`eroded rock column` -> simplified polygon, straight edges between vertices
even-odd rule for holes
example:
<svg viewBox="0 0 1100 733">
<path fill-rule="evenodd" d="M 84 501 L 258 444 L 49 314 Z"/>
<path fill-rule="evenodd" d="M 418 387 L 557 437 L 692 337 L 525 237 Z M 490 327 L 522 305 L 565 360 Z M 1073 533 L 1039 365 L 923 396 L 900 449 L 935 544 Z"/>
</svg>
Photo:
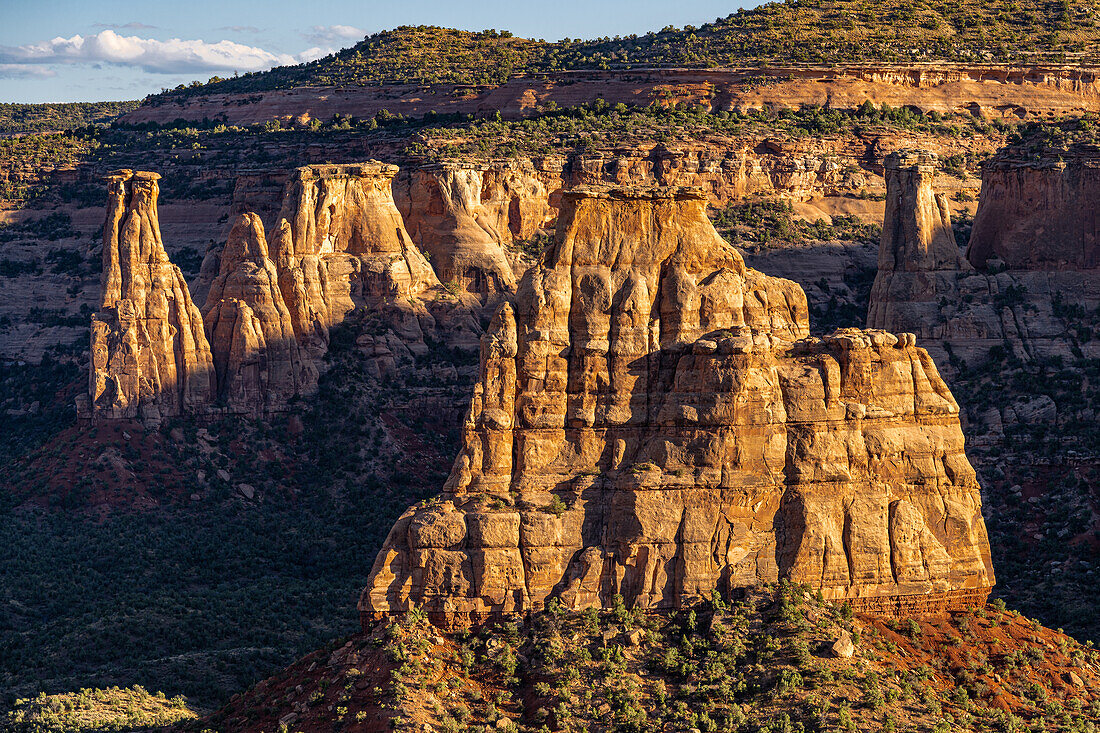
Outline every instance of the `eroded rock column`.
<svg viewBox="0 0 1100 733">
<path fill-rule="evenodd" d="M 157 210 L 159 174 L 122 170 L 109 174 L 107 213 L 103 236 L 103 295 L 99 311 L 93 315 L 91 333 L 91 362 L 88 406 L 93 417 L 158 419 L 163 417 L 204 411 L 214 399 L 215 385 L 212 358 L 199 310 L 192 301 L 182 272 L 170 262 L 161 240 Z"/>
</svg>

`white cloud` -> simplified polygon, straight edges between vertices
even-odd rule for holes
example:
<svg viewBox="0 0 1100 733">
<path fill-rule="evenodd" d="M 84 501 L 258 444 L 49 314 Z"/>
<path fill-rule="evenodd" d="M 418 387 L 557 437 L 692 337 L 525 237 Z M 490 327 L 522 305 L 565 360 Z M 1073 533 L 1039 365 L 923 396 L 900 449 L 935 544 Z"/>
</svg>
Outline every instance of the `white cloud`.
<svg viewBox="0 0 1100 733">
<path fill-rule="evenodd" d="M 330 26 L 313 26 L 310 32 L 301 34 L 315 43 L 320 44 L 332 45 L 351 40 L 361 40 L 368 33 L 364 30 L 353 26 L 343 25 L 332 25 Z"/>
<path fill-rule="evenodd" d="M 316 47 L 296 56 L 270 52 L 261 48 L 224 40 L 212 43 L 201 40 L 172 39 L 165 41 L 120 35 L 109 29 L 89 36 L 74 35 L 70 38 L 59 37 L 46 41 L 14 47 L 0 47 L 0 66 L 70 63 L 107 63 L 140 68 L 151 73 L 177 73 L 193 71 L 257 71 L 280 65 L 293 64 L 316 58 L 315 53 L 325 54 Z"/>
<path fill-rule="evenodd" d="M 298 63 L 312 61 L 332 54 L 338 49 L 331 47 L 313 47 L 297 54 L 296 58 Z"/>
</svg>

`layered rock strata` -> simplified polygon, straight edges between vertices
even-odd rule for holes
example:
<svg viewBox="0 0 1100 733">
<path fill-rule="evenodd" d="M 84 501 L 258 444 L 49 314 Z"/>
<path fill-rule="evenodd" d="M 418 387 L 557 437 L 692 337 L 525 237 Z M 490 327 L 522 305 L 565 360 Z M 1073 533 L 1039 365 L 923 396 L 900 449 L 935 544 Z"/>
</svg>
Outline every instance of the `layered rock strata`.
<svg viewBox="0 0 1100 733">
<path fill-rule="evenodd" d="M 1056 118 L 1096 111 L 1100 106 L 1100 77 L 1093 67 L 1042 65 L 1000 66 L 935 62 L 903 65 L 843 64 L 824 66 L 779 66 L 755 65 L 746 68 L 698 69 L 582 70 L 513 77 L 501 85 L 472 93 L 468 87 L 409 85 L 310 87 L 232 94 L 191 95 L 174 98 L 157 98 L 121 117 L 126 123 L 219 120 L 226 124 L 247 125 L 280 119 L 292 124 L 306 109 L 316 119 L 331 119 L 334 113 L 366 119 L 384 111 L 417 118 L 433 112 L 441 114 L 500 114 L 509 119 L 523 118 L 552 103 L 564 108 L 599 102 L 639 105 L 680 103 L 686 107 L 702 105 L 712 110 L 797 109 L 807 106 L 853 109 L 865 102 L 945 113 L 960 112 L 991 118 Z"/>
<path fill-rule="evenodd" d="M 600 187 L 566 192 L 552 250 L 521 282 L 515 306 L 503 305 L 482 343 L 481 375 L 464 429 L 464 445 L 441 497 L 409 509 L 391 530 L 358 605 L 364 619 L 421 605 L 441 624 L 461 626 L 499 615 L 535 610 L 554 597 L 570 608 L 606 607 L 618 593 L 631 605 L 653 609 L 676 609 L 700 597 L 784 578 L 812 585 L 828 597 L 883 611 L 946 606 L 983 600 L 994 580 L 977 482 L 965 455 L 956 404 L 927 353 L 908 334 L 847 330 L 822 339 L 809 338 L 806 299 L 798 285 L 751 270 L 708 223 L 702 191 L 679 188 L 648 190 Z"/>
<path fill-rule="evenodd" d="M 316 389 L 317 369 L 297 339 L 291 316 L 279 287 L 279 274 L 269 255 L 263 224 L 255 213 L 239 215 L 220 254 L 220 274 L 213 280 L 203 311 L 204 324 L 210 340 L 218 387 L 218 400 L 232 412 L 259 414 L 285 409 L 290 399 L 312 393 Z"/>
<path fill-rule="evenodd" d="M 103 233 L 102 297 L 99 310 L 92 316 L 91 332 L 89 401 L 80 403 L 81 410 L 112 418 L 141 418 L 152 419 L 202 410 L 212 401 L 216 386 L 211 350 L 204 331 L 201 313 L 192 301 L 182 273 L 170 261 L 162 243 L 157 212 L 159 174 L 121 170 L 109 174 L 107 212 Z"/>
<path fill-rule="evenodd" d="M 1069 303 L 1091 311 L 1100 306 L 1100 280 L 1097 276 L 1099 219 L 1089 202 L 1100 188 L 1095 153 L 1066 151 L 1038 159 L 1008 148 L 984 166 L 980 201 L 965 259 L 954 245 L 944 197 L 932 194 L 933 155 L 904 154 L 888 157 L 888 197 L 876 279 L 873 286 L 867 324 L 873 328 L 915 332 L 927 345 L 942 366 L 949 362 L 947 350 L 970 364 L 981 363 L 994 347 L 1007 347 L 1018 359 L 1100 357 L 1100 344 L 1078 339 L 1059 312 Z"/>
</svg>

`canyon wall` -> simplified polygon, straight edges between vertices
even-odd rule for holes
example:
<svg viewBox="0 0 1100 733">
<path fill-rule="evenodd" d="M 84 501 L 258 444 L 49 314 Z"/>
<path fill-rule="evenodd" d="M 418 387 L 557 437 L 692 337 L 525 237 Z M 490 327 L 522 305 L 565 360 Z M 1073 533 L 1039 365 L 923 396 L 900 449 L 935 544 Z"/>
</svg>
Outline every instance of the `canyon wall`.
<svg viewBox="0 0 1100 733">
<path fill-rule="evenodd" d="M 1096 203 L 1100 198 L 1100 148 L 1092 145 L 1075 146 L 1073 155 L 1046 154 L 1037 159 L 1022 149 L 1007 149 L 991 160 L 984 168 L 982 192 L 967 255 L 974 267 L 984 267 L 991 259 L 998 259 L 1010 270 L 1083 271 L 1100 269 L 1100 215 Z"/>
<path fill-rule="evenodd" d="M 827 67 L 756 67 L 741 69 L 644 69 L 624 71 L 570 71 L 514 78 L 492 88 L 408 85 L 325 87 L 307 87 L 240 94 L 217 94 L 157 99 L 123 116 L 126 123 L 216 120 L 231 124 L 253 124 L 275 119 L 290 121 L 327 120 L 338 114 L 369 118 L 384 110 L 417 118 L 431 112 L 443 114 L 500 114 L 508 119 L 522 118 L 551 103 L 567 108 L 600 100 L 631 105 L 670 104 L 703 105 L 714 111 L 777 108 L 797 109 L 805 105 L 852 109 L 869 100 L 877 105 L 912 106 L 927 111 L 972 113 L 992 118 L 1036 118 L 1094 112 L 1100 109 L 1100 81 L 1094 69 L 1064 66 L 989 66 L 939 63 L 899 65 L 839 65 Z"/>
<path fill-rule="evenodd" d="M 964 451 L 956 404 L 928 355 L 909 334 L 848 330 L 809 339 L 806 299 L 798 285 L 751 270 L 708 222 L 702 190 L 584 187 L 564 193 L 555 242 L 543 260 L 524 276 L 514 305 L 502 305 L 482 343 L 481 374 L 464 428 L 464 445 L 441 496 L 411 508 L 395 525 L 377 558 L 359 606 L 363 619 L 423 606 L 438 624 L 461 626 L 495 616 L 537 609 L 552 597 L 571 608 L 608 606 L 617 593 L 635 607 L 677 609 L 697 598 L 783 578 L 808 583 L 828 597 L 890 614 L 981 602 L 994 582 L 977 483 Z"/>
<path fill-rule="evenodd" d="M 948 351 L 972 365 L 983 362 L 994 347 L 1004 347 L 1021 360 L 1086 357 L 1100 358 L 1100 344 L 1079 337 L 1061 315 L 1067 305 L 1092 311 L 1100 306 L 1100 280 L 1097 276 L 1097 217 L 1091 202 L 1098 190 L 1093 152 L 1062 153 L 1037 160 L 1024 151 L 1009 148 L 984 165 L 982 191 L 965 259 L 953 244 L 944 198 L 933 193 L 934 155 L 915 153 L 892 157 L 893 174 L 887 176 L 888 192 L 878 272 L 872 292 L 867 321 L 869 327 L 916 333 L 943 366 L 949 363 Z"/>
</svg>

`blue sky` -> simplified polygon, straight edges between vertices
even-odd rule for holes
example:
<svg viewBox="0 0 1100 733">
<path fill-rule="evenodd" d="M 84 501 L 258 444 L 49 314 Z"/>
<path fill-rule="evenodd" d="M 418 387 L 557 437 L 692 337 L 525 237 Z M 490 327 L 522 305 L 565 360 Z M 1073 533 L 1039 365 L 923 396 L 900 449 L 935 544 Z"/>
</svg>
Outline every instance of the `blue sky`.
<svg viewBox="0 0 1100 733">
<path fill-rule="evenodd" d="M 87 101 L 137 99 L 181 83 L 308 60 L 354 44 L 364 35 L 401 25 L 437 25 L 471 30 L 506 29 L 520 36 L 555 40 L 566 37 L 585 38 L 642 33 L 668 26 L 699 25 L 734 12 L 743 5 L 708 0 L 535 0 L 482 0 L 478 2 L 423 0 L 147 0 L 0 0 L 0 102 Z"/>
</svg>

